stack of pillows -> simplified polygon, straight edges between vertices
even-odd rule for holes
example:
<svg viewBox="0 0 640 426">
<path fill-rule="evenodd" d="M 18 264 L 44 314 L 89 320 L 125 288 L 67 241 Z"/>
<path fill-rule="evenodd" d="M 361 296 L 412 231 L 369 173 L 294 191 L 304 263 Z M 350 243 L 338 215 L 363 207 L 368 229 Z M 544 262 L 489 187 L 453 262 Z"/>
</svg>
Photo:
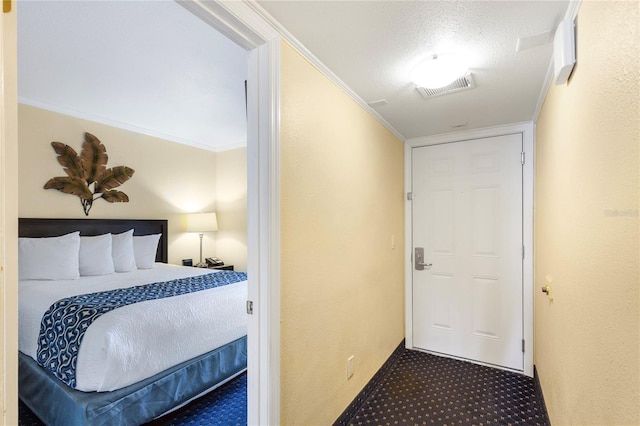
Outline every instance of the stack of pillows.
<svg viewBox="0 0 640 426">
<path fill-rule="evenodd" d="M 80 232 L 75 232 L 58 237 L 36 238 L 19 238 L 19 280 L 62 280 L 77 279 L 81 276 L 91 276 L 111 274 L 115 272 L 127 272 L 139 269 L 150 269 L 154 266 L 160 234 L 141 236 L 133 236 L 134 230 L 132 229 L 120 234 L 107 234 L 96 236 L 80 236 Z"/>
</svg>

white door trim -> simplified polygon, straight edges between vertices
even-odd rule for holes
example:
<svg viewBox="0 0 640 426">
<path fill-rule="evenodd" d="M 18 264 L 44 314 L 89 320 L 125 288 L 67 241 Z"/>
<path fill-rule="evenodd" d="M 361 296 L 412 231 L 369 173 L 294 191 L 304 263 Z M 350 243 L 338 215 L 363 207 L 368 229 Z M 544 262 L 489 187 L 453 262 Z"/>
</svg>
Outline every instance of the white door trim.
<svg viewBox="0 0 640 426">
<path fill-rule="evenodd" d="M 468 131 L 405 140 L 405 195 L 411 190 L 412 163 L 411 158 L 412 148 L 416 147 L 512 134 L 522 133 L 525 158 L 525 163 L 523 169 L 523 239 L 525 254 L 523 262 L 523 334 L 525 341 L 524 364 L 524 374 L 533 378 L 533 324 L 533 239 L 534 177 L 534 127 L 532 122 L 527 122 Z M 411 208 L 410 201 L 405 197 L 405 344 L 407 348 L 413 349 L 412 306 L 412 249 Z"/>
<path fill-rule="evenodd" d="M 247 3 L 239 2 L 182 1 L 178 0 L 180 4 L 247 50 L 249 54 L 248 96 L 248 133 L 247 148 L 248 170 L 248 210 L 247 215 L 249 299 L 253 301 L 254 314 L 248 316 L 248 418 L 248 425 L 280 425 L 280 206 L 280 141 L 279 136 L 280 52 L 281 38 L 278 32 Z"/>
</svg>

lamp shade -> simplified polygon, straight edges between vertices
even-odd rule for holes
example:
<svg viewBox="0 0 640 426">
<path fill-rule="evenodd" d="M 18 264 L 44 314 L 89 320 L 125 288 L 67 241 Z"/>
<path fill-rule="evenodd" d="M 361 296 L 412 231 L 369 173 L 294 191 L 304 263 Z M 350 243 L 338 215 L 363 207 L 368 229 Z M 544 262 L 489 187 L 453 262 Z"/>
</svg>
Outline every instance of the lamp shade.
<svg viewBox="0 0 640 426">
<path fill-rule="evenodd" d="M 198 233 L 213 231 L 217 231 L 218 227 L 216 213 L 193 213 L 191 214 L 187 214 L 187 222 L 186 231 L 189 232 L 200 232 Z"/>
</svg>

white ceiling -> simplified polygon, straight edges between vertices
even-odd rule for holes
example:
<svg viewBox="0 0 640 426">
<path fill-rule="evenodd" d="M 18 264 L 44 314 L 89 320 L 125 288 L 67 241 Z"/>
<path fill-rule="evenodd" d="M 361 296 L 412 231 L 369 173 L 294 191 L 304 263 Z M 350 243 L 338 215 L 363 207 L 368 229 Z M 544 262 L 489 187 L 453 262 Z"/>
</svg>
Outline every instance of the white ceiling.
<svg viewBox="0 0 640 426">
<path fill-rule="evenodd" d="M 402 139 L 532 120 L 536 116 L 552 54 L 552 43 L 539 43 L 564 17 L 570 1 L 297 1 L 258 1 L 256 8 L 268 13 L 365 102 L 384 100 L 388 103 L 372 107 Z M 247 73 L 247 52 L 172 1 L 21 1 L 18 7 L 19 98 L 21 102 L 216 151 L 246 145 L 246 125 L 244 83 Z M 409 72 L 417 62 L 434 53 L 465 53 L 477 87 L 473 89 L 424 100 L 409 79 Z M 516 43 L 520 36 L 534 46 L 516 53 Z"/>
<path fill-rule="evenodd" d="M 173 1 L 21 1 L 18 5 L 18 42 L 19 96 L 20 102 L 186 144 L 217 151 L 246 145 L 246 117 L 244 83 L 247 75 L 247 52 Z"/>
<path fill-rule="evenodd" d="M 403 138 L 410 138 L 533 120 L 552 55 L 552 42 L 515 52 L 518 37 L 527 38 L 554 29 L 564 17 L 569 1 L 261 1 L 257 3 L 272 16 L 362 99 L 367 103 L 385 99 L 387 104 L 373 107 Z M 410 71 L 419 61 L 434 53 L 463 53 L 469 61 L 477 88 L 424 100 L 409 79 Z M 468 123 L 461 128 L 451 126 Z M 536 37 L 527 40 L 535 44 Z"/>
</svg>

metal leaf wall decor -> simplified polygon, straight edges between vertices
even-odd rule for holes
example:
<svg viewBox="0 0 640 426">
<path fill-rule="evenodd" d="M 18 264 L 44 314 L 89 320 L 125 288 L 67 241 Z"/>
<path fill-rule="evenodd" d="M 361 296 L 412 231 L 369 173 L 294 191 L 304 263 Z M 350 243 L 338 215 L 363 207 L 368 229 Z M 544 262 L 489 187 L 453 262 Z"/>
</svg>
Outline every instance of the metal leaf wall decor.
<svg viewBox="0 0 640 426">
<path fill-rule="evenodd" d="M 79 196 L 85 215 L 87 216 L 95 200 L 102 199 L 110 203 L 119 202 L 128 202 L 129 198 L 126 193 L 113 189 L 124 183 L 133 176 L 134 170 L 126 166 L 118 166 L 111 168 L 107 168 L 108 157 L 105 147 L 99 139 L 87 132 L 82 147 L 80 155 L 71 147 L 60 142 L 50 142 L 58 157 L 58 162 L 62 165 L 67 176 L 55 177 L 51 179 L 44 185 L 44 189 L 55 189 L 67 194 Z"/>
</svg>

